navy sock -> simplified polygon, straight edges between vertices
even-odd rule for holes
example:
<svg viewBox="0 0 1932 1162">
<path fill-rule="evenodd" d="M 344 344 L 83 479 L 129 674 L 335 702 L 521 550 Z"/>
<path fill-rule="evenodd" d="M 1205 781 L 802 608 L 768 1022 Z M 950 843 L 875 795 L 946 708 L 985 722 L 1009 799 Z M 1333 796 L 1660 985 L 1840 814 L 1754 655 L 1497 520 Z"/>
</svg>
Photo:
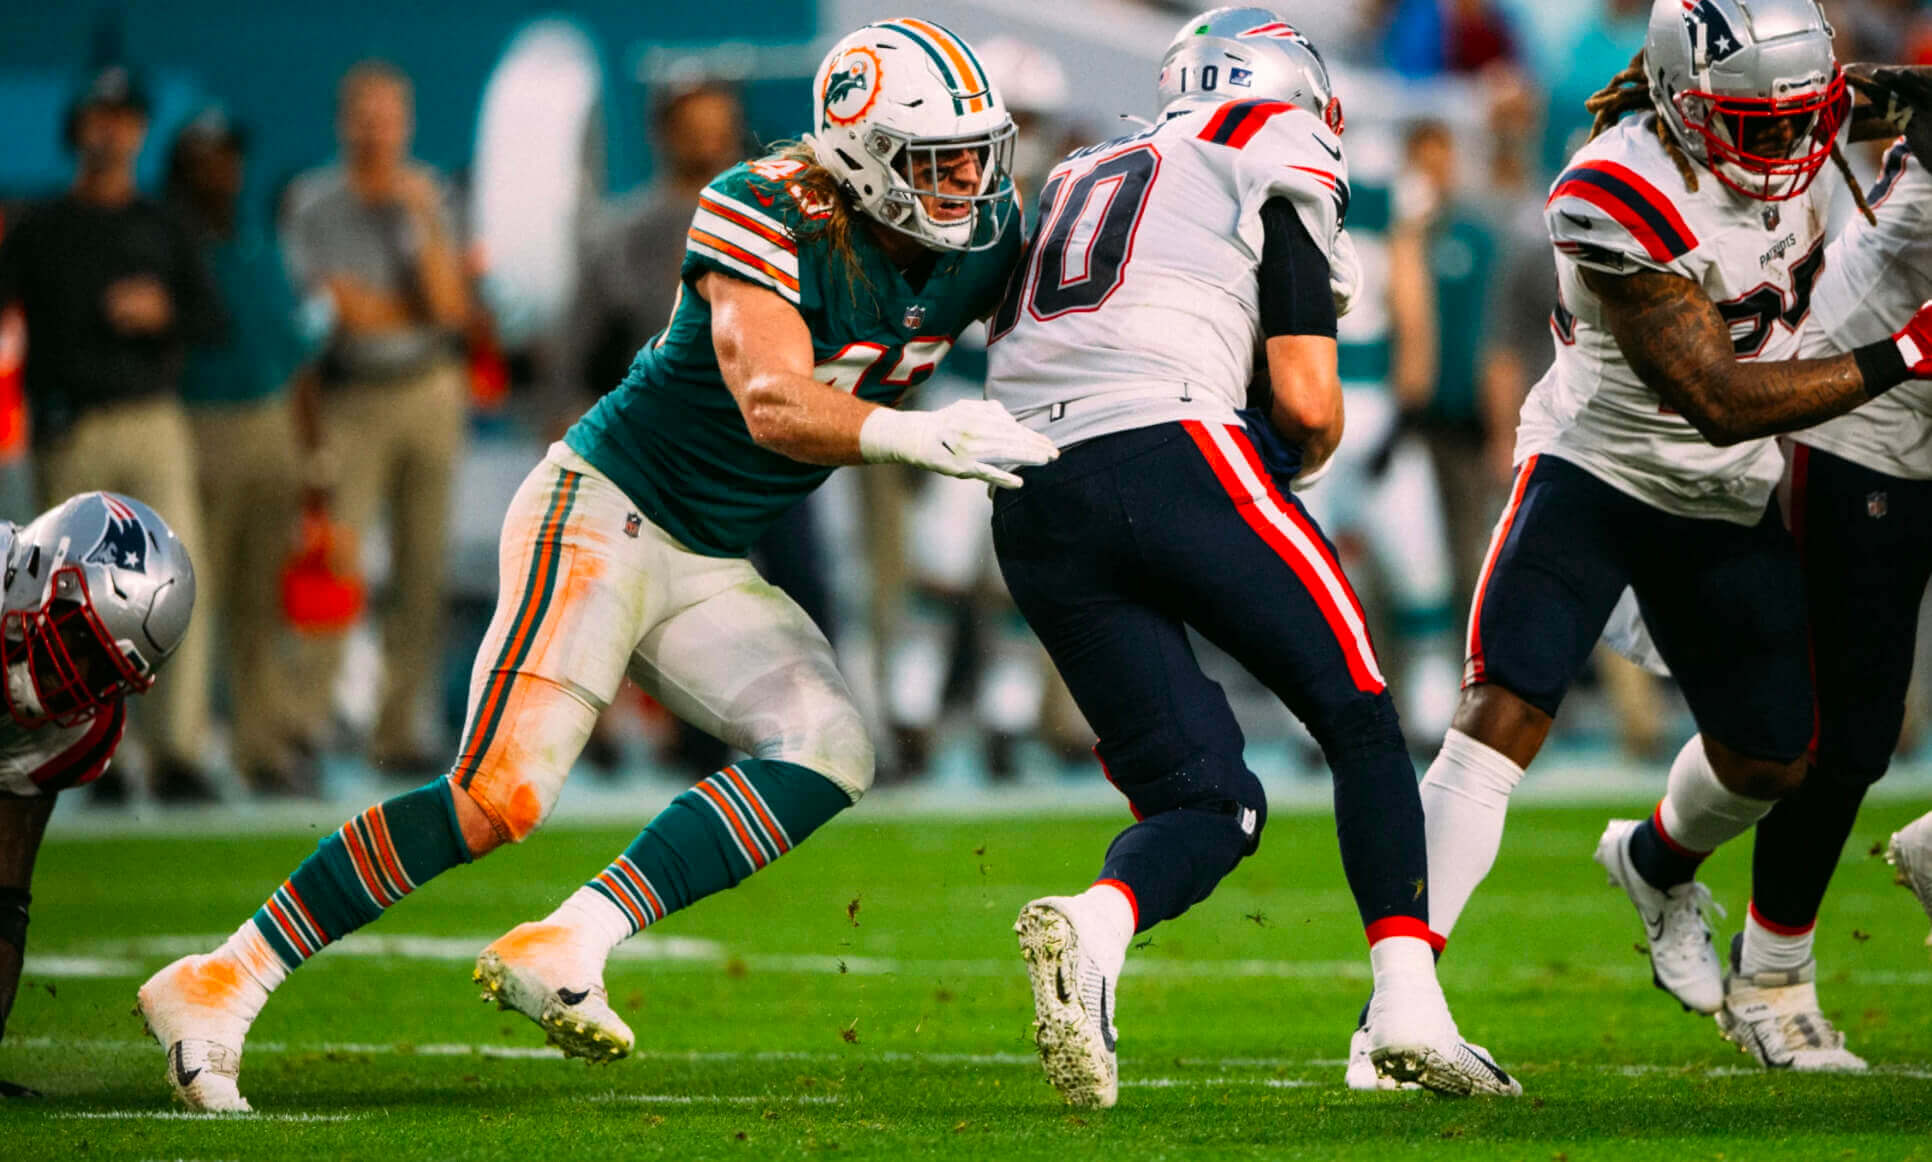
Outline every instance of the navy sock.
<svg viewBox="0 0 1932 1162">
<path fill-rule="evenodd" d="M 1164 920 L 1172 919 L 1207 897 L 1249 851 L 1253 837 L 1243 830 L 1241 818 L 1235 814 L 1182 807 L 1148 817 L 1120 833 L 1109 847 L 1098 879 L 1116 880 L 1128 886 L 1137 905 L 1138 933 Z"/>
<path fill-rule="evenodd" d="M 1783 928 L 1802 929 L 1814 923 L 1840 856 L 1851 833 L 1869 784 L 1855 777 L 1830 777 L 1814 766 L 1798 790 L 1778 803 L 1757 825 L 1754 845 L 1752 902 L 1761 917 Z"/>
<path fill-rule="evenodd" d="M 1666 890 L 1693 879 L 1706 854 L 1692 852 L 1674 844 L 1663 834 L 1654 812 L 1652 817 L 1643 821 L 1632 835 L 1630 847 L 1632 864 L 1644 880 L 1654 888 Z"/>
</svg>

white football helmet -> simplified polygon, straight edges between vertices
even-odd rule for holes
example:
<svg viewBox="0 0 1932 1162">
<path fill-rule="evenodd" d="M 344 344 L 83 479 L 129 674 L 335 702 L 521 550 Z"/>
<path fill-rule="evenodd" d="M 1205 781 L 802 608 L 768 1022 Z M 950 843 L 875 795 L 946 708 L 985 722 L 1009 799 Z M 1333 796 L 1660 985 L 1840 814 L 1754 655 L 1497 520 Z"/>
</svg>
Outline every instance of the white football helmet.
<svg viewBox="0 0 1932 1162">
<path fill-rule="evenodd" d="M 1230 100 L 1265 98 L 1282 101 L 1323 118 L 1330 130 L 1340 136 L 1344 126 L 1343 112 L 1322 58 L 1312 42 L 1270 9 L 1256 7 L 1222 7 L 1188 19 L 1170 43 L 1163 57 L 1156 91 L 1162 109 L 1183 98 Z"/>
<path fill-rule="evenodd" d="M 1649 21 L 1645 60 L 1652 100 L 1661 119 L 1682 148 L 1732 189 L 1757 200 L 1782 201 L 1803 194 L 1830 158 L 1833 142 L 1850 113 L 1851 97 L 1832 46 L 1833 31 L 1815 0 L 1656 0 Z"/>
<path fill-rule="evenodd" d="M 929 20 L 901 18 L 866 26 L 837 42 L 820 66 L 814 84 L 815 116 L 811 144 L 819 163 L 838 178 L 868 217 L 933 249 L 967 251 L 995 246 L 1014 215 L 1006 210 L 1012 196 L 1011 168 L 1015 129 L 999 94 L 971 48 L 959 37 Z M 939 169 L 963 151 L 970 152 L 978 166 L 978 187 L 973 193 L 940 192 Z M 956 216 L 934 216 L 928 198 L 945 210 L 959 208 Z"/>
</svg>

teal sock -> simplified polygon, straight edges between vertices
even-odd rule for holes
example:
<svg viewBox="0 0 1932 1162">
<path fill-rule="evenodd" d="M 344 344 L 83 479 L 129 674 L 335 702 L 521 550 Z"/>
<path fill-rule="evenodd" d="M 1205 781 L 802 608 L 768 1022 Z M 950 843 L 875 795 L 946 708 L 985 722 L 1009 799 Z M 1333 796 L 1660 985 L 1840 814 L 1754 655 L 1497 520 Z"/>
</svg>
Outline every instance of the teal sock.
<svg viewBox="0 0 1932 1162">
<path fill-rule="evenodd" d="M 452 789 L 446 777 L 367 809 L 326 838 L 254 915 L 253 923 L 288 969 L 297 967 L 330 943 L 378 918 L 382 912 L 431 878 L 471 859 L 456 816 Z"/>
<path fill-rule="evenodd" d="M 619 858 L 584 886 L 623 912 L 630 934 L 706 896 L 730 888 L 792 848 L 853 802 L 846 790 L 809 768 L 784 761 L 751 759 L 725 768 L 677 796 L 636 838 Z"/>
</svg>

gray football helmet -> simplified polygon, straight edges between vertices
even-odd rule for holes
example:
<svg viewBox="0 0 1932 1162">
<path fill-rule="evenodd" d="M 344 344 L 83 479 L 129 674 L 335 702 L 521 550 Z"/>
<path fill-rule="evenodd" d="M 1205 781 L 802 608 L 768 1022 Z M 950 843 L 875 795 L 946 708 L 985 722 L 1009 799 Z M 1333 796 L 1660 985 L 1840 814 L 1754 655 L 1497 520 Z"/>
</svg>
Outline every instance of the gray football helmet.
<svg viewBox="0 0 1932 1162">
<path fill-rule="evenodd" d="M 1185 22 L 1164 53 L 1157 85 L 1158 99 L 1163 110 L 1181 98 L 1232 100 L 1260 98 L 1282 101 L 1323 118 L 1333 132 L 1341 135 L 1344 125 L 1342 110 L 1320 53 L 1311 42 L 1276 13 L 1261 7 L 1222 7 L 1201 14 Z"/>
<path fill-rule="evenodd" d="M 1832 145 L 1850 113 L 1851 97 L 1832 46 L 1833 31 L 1815 0 L 1655 0 L 1648 27 L 1645 61 L 1653 104 L 1672 136 L 1685 151 L 1735 191 L 1760 200 L 1781 201 L 1803 194 L 1830 158 Z"/>
<path fill-rule="evenodd" d="M 106 491 L 75 495 L 18 530 L 7 556 L 4 589 L 0 597 L 0 667 L 5 671 L 4 695 L 10 717 L 21 726 L 72 725 L 86 720 L 124 694 L 149 690 L 162 663 L 176 650 L 188 631 L 196 590 L 193 566 L 185 547 L 158 514 L 138 500 Z"/>
</svg>

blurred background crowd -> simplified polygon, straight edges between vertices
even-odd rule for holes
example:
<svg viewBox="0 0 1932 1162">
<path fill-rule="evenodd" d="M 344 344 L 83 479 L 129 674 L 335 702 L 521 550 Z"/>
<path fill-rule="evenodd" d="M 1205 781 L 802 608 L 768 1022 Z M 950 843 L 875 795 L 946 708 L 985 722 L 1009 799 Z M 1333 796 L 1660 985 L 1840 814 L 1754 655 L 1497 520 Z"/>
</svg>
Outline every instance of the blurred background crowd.
<svg viewBox="0 0 1932 1162">
<path fill-rule="evenodd" d="M 354 0 L 323 7 L 183 0 L 167 5 L 11 7 L 0 25 L 0 517 L 20 521 L 75 490 L 110 487 L 145 499 L 167 517 L 194 553 L 201 584 L 193 634 L 138 717 L 138 744 L 89 794 L 98 803 L 324 796 L 367 777 L 424 781 L 450 762 L 472 661 L 496 592 L 496 531 L 513 489 L 544 447 L 611 386 L 668 316 L 697 191 L 720 170 L 806 128 L 811 70 L 831 38 L 901 7 L 867 0 L 754 0 L 718 7 L 582 0 L 547 15 L 501 0 L 395 8 Z M 1306 496 L 1363 591 L 1417 753 L 1430 752 L 1446 727 L 1460 679 L 1463 619 L 1508 477 L 1517 407 L 1550 362 L 1554 276 L 1540 211 L 1550 180 L 1589 129 L 1584 103 L 1641 48 L 1649 0 L 1274 0 L 1330 58 L 1347 115 L 1353 233 L 1373 281 L 1342 329 L 1349 439 L 1334 474 Z M 1091 775 L 1090 736 L 1003 591 L 990 551 L 984 490 L 957 481 L 876 466 L 841 474 L 757 547 L 757 563 L 825 627 L 876 727 L 883 782 L 1032 783 Z M 974 42 L 1021 128 L 1018 179 L 1030 189 L 1065 150 L 1132 130 L 1119 115 L 1149 116 L 1158 54 L 1193 2 L 935 0 L 907 5 Z M 1668 684 L 1606 654 L 1559 720 L 1560 744 L 1587 753 L 1661 759 L 1691 727 Z M 726 752 L 632 690 L 609 712 L 581 766 L 593 779 L 683 779 L 717 768 Z M 1932 6 L 1913 0 L 1826 0 L 1844 59 L 1932 62 Z M 1320 774 L 1318 755 L 1271 696 L 1222 665 L 1263 775 Z M 934 407 L 981 391 L 985 350 L 969 336 L 911 406 Z"/>
</svg>

